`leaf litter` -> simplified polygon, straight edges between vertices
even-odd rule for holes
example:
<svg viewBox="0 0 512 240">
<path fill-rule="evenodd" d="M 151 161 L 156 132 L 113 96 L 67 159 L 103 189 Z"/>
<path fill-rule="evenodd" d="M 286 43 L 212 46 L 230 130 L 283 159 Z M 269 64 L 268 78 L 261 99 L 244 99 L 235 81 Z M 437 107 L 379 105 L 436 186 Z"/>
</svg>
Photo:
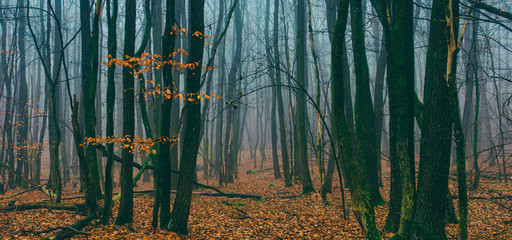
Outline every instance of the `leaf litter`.
<svg viewBox="0 0 512 240">
<path fill-rule="evenodd" d="M 317 193 L 301 196 L 301 183 L 285 188 L 282 179 L 274 179 L 273 174 L 271 161 L 264 162 L 262 169 L 252 169 L 252 163 L 247 162 L 239 166 L 238 179 L 224 187 L 218 187 L 221 191 L 228 192 L 261 195 L 263 199 L 247 199 L 193 195 L 189 223 L 189 235 L 180 235 L 166 231 L 151 229 L 153 198 L 151 193 L 134 194 L 134 223 L 129 226 L 103 225 L 97 220 L 81 230 L 91 235 L 75 235 L 72 239 L 364 239 L 364 236 L 354 216 L 350 211 L 350 195 L 345 188 L 346 202 L 349 214 L 344 220 L 338 177 L 333 175 L 333 193 L 328 194 L 329 205 L 324 205 L 318 192 L 320 188 L 319 175 L 316 166 L 311 166 L 311 174 Z M 481 178 L 481 189 L 469 192 L 469 218 L 468 227 L 470 239 L 512 239 L 512 187 L 510 183 L 504 183 L 492 178 Z M 68 226 L 85 217 L 72 211 L 42 209 L 0 212 L 0 239 L 37 239 L 52 235 L 49 233 L 37 235 L 26 231 L 40 231 L 62 226 Z M 10 198 L 0 200 L 0 205 L 6 205 L 13 200 L 18 204 L 48 201 L 48 197 L 41 192 L 33 191 Z M 68 184 L 63 191 L 63 203 L 82 203 L 83 199 L 72 197 L 82 196 L 78 189 L 71 186 L 79 184 Z M 377 228 L 383 229 L 388 210 L 387 205 L 375 207 Z M 383 183 L 385 187 L 380 189 L 384 199 L 389 200 L 389 168 L 383 163 Z M 201 183 L 215 186 L 219 183 L 214 177 L 204 178 L 202 171 L 198 171 L 198 179 Z M 457 224 L 447 224 L 446 229 L 448 239 L 457 239 Z M 138 184 L 134 191 L 150 190 L 154 185 L 150 182 Z M 453 196 L 457 194 L 456 183 L 453 177 L 450 181 L 450 190 Z M 10 196 L 22 191 L 22 189 L 15 189 L 0 197 Z M 118 210 L 118 205 L 113 208 L 114 220 Z M 194 192 L 209 192 L 204 189 L 194 189 Z M 384 232 L 384 237 L 390 237 L 394 234 Z M 118 185 L 113 191 L 120 192 Z M 453 203 L 457 208 L 457 198 Z M 287 199 L 282 196 L 293 196 Z"/>
</svg>

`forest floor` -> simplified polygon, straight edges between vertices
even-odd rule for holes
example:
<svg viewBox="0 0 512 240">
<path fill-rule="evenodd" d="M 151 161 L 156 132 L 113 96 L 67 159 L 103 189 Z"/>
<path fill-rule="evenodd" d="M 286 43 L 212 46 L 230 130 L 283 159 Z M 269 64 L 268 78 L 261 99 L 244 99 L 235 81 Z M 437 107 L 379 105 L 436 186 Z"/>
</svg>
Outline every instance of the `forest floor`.
<svg viewBox="0 0 512 240">
<path fill-rule="evenodd" d="M 296 184 L 292 187 L 285 188 L 282 179 L 274 179 L 271 162 L 267 161 L 262 168 L 253 169 L 248 157 L 246 162 L 239 167 L 238 179 L 233 183 L 218 189 L 228 193 L 241 193 L 261 195 L 262 199 L 247 199 L 194 195 L 189 222 L 189 236 L 179 235 L 165 231 L 152 231 L 151 224 L 153 198 L 151 193 L 135 193 L 134 204 L 134 225 L 120 227 L 115 225 L 105 226 L 96 221 L 83 229 L 89 235 L 76 235 L 74 239 L 258 239 L 363 239 L 363 235 L 352 213 L 344 220 L 339 182 L 335 172 L 333 193 L 328 195 L 328 205 L 323 205 L 319 193 L 290 198 L 281 197 L 300 195 L 302 185 Z M 512 183 L 503 183 L 491 177 L 493 171 L 487 169 L 478 190 L 469 192 L 469 231 L 470 239 L 512 239 Z M 0 213 L 0 239 L 35 239 L 49 236 L 51 233 L 35 234 L 26 231 L 40 231 L 62 226 L 68 226 L 85 217 L 72 211 L 39 209 L 22 211 L 8 211 Z M 0 206 L 4 206 L 14 199 L 19 204 L 48 201 L 48 197 L 41 192 L 35 191 L 10 198 L 5 198 L 23 190 L 17 189 L 9 191 L 6 195 L 0 195 Z M 384 187 L 380 189 L 384 199 L 389 200 L 389 170 L 383 160 L 383 175 Z M 378 228 L 382 230 L 389 207 L 385 206 L 376 208 L 376 219 Z M 64 199 L 83 195 L 69 183 L 64 192 Z M 457 224 L 447 224 L 447 235 L 449 239 L 457 239 Z M 316 168 L 312 168 L 312 178 L 317 192 L 320 185 L 319 175 Z M 456 195 L 456 175 L 450 178 L 450 187 L 452 195 Z M 139 184 L 135 191 L 152 189 L 152 182 Z M 211 177 L 208 181 L 199 174 L 200 182 L 216 186 L 217 180 Z M 350 197 L 346 188 L 345 192 L 347 209 L 350 213 Z M 82 199 L 76 198 L 63 201 L 71 203 L 82 203 Z M 209 192 L 209 190 L 198 189 L 193 192 Z M 114 209 L 114 218 L 117 214 L 117 205 Z M 393 234 L 383 233 L 387 238 Z M 119 187 L 113 191 L 118 192 Z M 456 208 L 457 199 L 454 203 Z"/>
</svg>

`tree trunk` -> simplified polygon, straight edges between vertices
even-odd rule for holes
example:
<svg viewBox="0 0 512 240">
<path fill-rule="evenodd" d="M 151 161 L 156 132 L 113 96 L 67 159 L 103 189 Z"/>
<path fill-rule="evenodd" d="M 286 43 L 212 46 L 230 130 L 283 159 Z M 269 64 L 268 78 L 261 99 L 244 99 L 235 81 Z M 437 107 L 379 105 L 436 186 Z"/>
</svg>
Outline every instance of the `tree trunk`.
<svg viewBox="0 0 512 240">
<path fill-rule="evenodd" d="M 8 166 L 14 169 L 14 156 L 13 131 L 13 124 L 12 124 L 14 109 L 13 98 L 12 93 L 14 92 L 12 88 L 12 78 L 9 77 L 8 72 L 8 64 L 5 53 L 2 56 L 3 81 L 5 83 L 6 95 L 5 117 L 4 120 L 4 132 L 7 136 L 7 150 L 6 161 L 8 164 Z M 14 189 L 16 184 L 15 183 L 15 175 L 9 171 L 8 178 L 8 188 Z M 4 19 L 2 19 L 2 39 L 7 39 L 7 25 Z M 2 41 L 2 49 L 7 49 L 5 46 L 7 41 Z"/>
<path fill-rule="evenodd" d="M 300 163 L 300 167 L 302 186 L 302 194 L 307 194 L 315 191 L 311 179 L 308 163 L 306 124 L 306 100 L 305 93 L 307 90 L 307 85 L 306 81 L 307 77 L 305 73 L 307 64 L 306 63 L 306 36 L 307 32 L 306 27 L 306 15 L 305 17 L 306 9 L 305 0 L 298 0 L 298 19 L 297 23 L 298 25 L 296 52 L 297 52 L 297 84 L 298 89 L 296 93 L 297 111 L 297 124 L 296 129 L 297 133 L 298 163 Z"/>
<path fill-rule="evenodd" d="M 279 0 L 274 0 L 274 35 L 273 39 L 274 55 L 274 63 L 277 68 L 275 81 L 277 97 L 277 107 L 279 123 L 281 154 L 285 184 L 285 187 L 292 186 L 292 182 L 288 152 L 286 132 L 285 115 L 284 111 L 284 107 L 281 84 L 282 86 L 281 73 L 281 64 L 280 60 L 279 39 Z"/>
<path fill-rule="evenodd" d="M 82 42 L 81 60 L 82 86 L 82 103 L 81 112 L 84 125 L 83 133 L 85 138 L 96 138 L 95 129 L 95 100 L 98 60 L 98 37 L 99 25 L 98 27 L 100 11 L 100 4 L 96 7 L 95 16 L 98 22 L 95 23 L 93 28 L 96 28 L 96 36 L 92 35 L 90 25 L 90 11 L 91 6 L 89 0 L 80 0 L 80 15 Z M 97 199 L 101 194 L 99 183 L 99 175 L 97 171 L 97 161 L 96 148 L 90 144 L 85 147 L 85 158 L 83 163 L 88 165 L 79 167 L 84 168 L 80 174 L 87 174 L 86 190 L 88 205 L 91 208 L 90 211 L 95 213 L 97 210 Z M 74 140 L 83 143 L 84 139 L 76 139 Z"/>
<path fill-rule="evenodd" d="M 473 23 L 473 51 L 471 55 L 472 61 L 472 69 L 474 72 L 475 96 L 474 116 L 473 129 L 473 167 L 475 171 L 475 175 L 470 188 L 474 190 L 478 189 L 480 177 L 480 169 L 478 163 L 478 155 L 479 157 L 478 150 L 478 138 L 480 102 L 480 93 L 479 72 L 479 66 L 478 59 L 479 61 L 477 40 L 478 34 L 478 22 L 476 19 Z"/>
<path fill-rule="evenodd" d="M 133 146 L 134 130 L 134 82 L 133 69 L 126 66 L 123 69 L 123 135 L 126 139 L 129 146 L 122 149 L 121 183 L 121 197 L 119 209 L 119 213 L 116 220 L 116 225 L 121 225 L 128 224 L 133 222 L 133 154 L 131 146 Z M 136 0 L 126 0 L 125 17 L 125 39 L 123 56 L 127 57 L 133 57 L 135 50 L 135 32 L 136 10 Z"/>
<path fill-rule="evenodd" d="M 172 140 L 175 136 L 171 136 L 170 128 L 171 109 L 173 102 L 174 95 L 173 82 L 173 71 L 171 65 L 166 65 L 163 69 L 163 80 L 165 92 L 166 90 L 170 90 L 171 96 L 163 96 L 163 100 L 161 112 L 164 113 L 161 118 L 161 131 L 160 133 L 161 139 L 159 148 L 160 152 L 158 161 L 159 167 L 157 176 L 159 176 L 160 202 L 161 206 L 160 211 L 160 220 L 161 228 L 166 228 L 170 219 L 170 200 L 171 180 L 170 176 L 171 164 L 171 159 L 170 152 Z M 167 61 L 171 60 L 174 49 L 175 38 L 173 33 L 172 26 L 174 26 L 175 4 L 175 0 L 166 0 L 166 9 L 167 13 L 165 21 L 164 34 L 162 38 L 162 49 L 163 61 Z"/>
<path fill-rule="evenodd" d="M 19 21 L 18 38 L 19 61 L 17 65 L 19 66 L 17 75 L 19 86 L 17 93 L 18 95 L 16 125 L 20 127 L 16 130 L 16 140 L 18 149 L 16 171 L 19 175 L 23 174 L 24 177 L 28 177 L 29 171 L 26 167 L 28 167 L 28 155 L 27 151 L 28 143 L 27 139 L 29 126 L 28 125 L 28 89 L 26 77 L 26 59 L 25 38 L 26 32 L 25 12 L 26 1 L 23 0 L 18 2 Z M 16 180 L 18 186 L 28 187 L 19 177 Z"/>
<path fill-rule="evenodd" d="M 169 223 L 167 228 L 172 231 L 183 234 L 187 233 L 187 227 L 190 210 L 192 190 L 192 182 L 194 175 L 196 163 L 199 144 L 199 136 L 201 120 L 200 106 L 200 102 L 197 98 L 193 101 L 186 101 L 185 106 L 186 121 L 186 126 L 184 130 L 184 142 L 188 144 L 183 150 L 180 163 L 180 176 L 178 182 L 178 187 Z M 189 60 L 193 63 L 199 63 L 196 68 L 188 70 L 186 85 L 186 94 L 199 95 L 200 87 L 200 81 L 204 44 L 204 38 L 200 37 L 192 37 L 191 41 L 190 56 Z M 190 6 L 191 10 L 191 25 L 189 31 L 191 33 L 199 32 L 204 34 L 204 0 L 192 1 Z"/>
<path fill-rule="evenodd" d="M 382 186 L 382 168 L 381 164 L 382 160 L 381 156 L 382 148 L 382 138 L 384 119 L 384 106 L 385 102 L 384 93 L 384 80 L 386 69 L 387 64 L 386 51 L 386 46 L 385 41 L 381 41 L 379 54 L 377 58 L 377 64 L 375 76 L 374 99 L 375 114 L 376 130 L 376 134 L 377 160 L 378 180 L 379 186 Z"/>
<path fill-rule="evenodd" d="M 367 175 L 369 180 L 372 205 L 377 206 L 384 203 L 379 190 L 377 174 L 377 162 L 375 124 L 374 112 L 369 83 L 369 71 L 366 57 L 365 46 L 363 22 L 362 7 L 361 0 L 351 0 L 351 15 L 352 41 L 354 45 L 354 61 L 356 80 L 356 94 L 354 110 L 355 110 L 355 123 L 356 149 L 362 154 L 361 165 L 365 165 Z"/>
<path fill-rule="evenodd" d="M 376 227 L 375 222 L 375 214 L 370 199 L 369 186 L 363 162 L 357 162 L 357 154 L 362 154 L 353 150 L 353 141 L 347 122 L 345 112 L 345 98 L 343 64 L 343 55 L 342 44 L 345 40 L 345 34 L 348 14 L 349 0 L 343 0 L 339 2 L 338 11 L 338 16 L 336 24 L 332 47 L 332 68 L 333 84 L 331 89 L 332 97 L 332 111 L 334 126 L 336 144 L 341 149 L 342 162 L 343 168 L 352 197 L 352 209 L 367 239 L 381 239 L 380 233 Z"/>
<path fill-rule="evenodd" d="M 412 1 L 407 0 L 393 2 L 390 7 L 374 0 L 374 6 L 379 15 L 385 34 L 388 66 L 387 75 L 389 92 L 390 130 L 390 153 L 391 175 L 390 208 L 385 228 L 389 231 L 398 232 L 399 236 L 405 239 L 409 239 L 410 227 L 414 212 L 415 190 L 414 167 L 414 64 L 413 23 L 412 19 L 413 11 Z M 393 21 L 388 21 L 390 15 L 384 10 L 389 7 L 393 9 Z"/>
<path fill-rule="evenodd" d="M 105 193 L 103 217 L 103 224 L 109 224 L 111 220 L 112 216 L 113 171 L 114 157 L 114 143 L 107 143 L 107 160 L 105 168 L 105 184 L 104 189 Z M 114 116 L 115 94 L 115 65 L 113 65 L 108 68 L 107 79 L 108 84 L 107 89 L 106 131 L 106 137 L 114 138 Z M 118 14 L 118 1 L 116 0 L 107 0 L 107 13 L 108 35 L 108 54 L 113 58 L 117 58 L 117 30 L 116 25 Z"/>
<path fill-rule="evenodd" d="M 449 48 L 449 44 L 454 44 L 455 40 L 447 41 L 452 38 L 457 39 L 458 23 L 458 1 L 446 0 L 435 0 L 432 7 L 429 40 L 429 46 L 427 56 L 424 101 L 424 107 L 421 142 L 416 211 L 411 230 L 412 239 L 446 239 L 445 226 L 446 196 L 448 189 L 448 179 L 450 160 L 450 147 L 452 132 L 452 113 L 445 110 L 450 108 L 450 103 L 448 77 L 447 73 L 454 74 L 456 69 L 451 66 L 456 60 Z"/>
<path fill-rule="evenodd" d="M 162 6 L 162 0 L 152 0 L 151 3 L 152 28 L 153 54 L 163 55 L 162 48 L 163 50 L 162 39 L 162 25 L 163 27 L 162 18 L 163 11 Z M 161 131 L 160 127 L 161 122 L 162 112 L 161 113 L 163 99 L 159 94 L 155 94 L 154 99 L 154 106 L 149 106 L 155 111 L 149 111 L 149 118 L 155 120 L 151 122 L 154 133 L 154 137 L 159 137 Z M 154 77 L 154 84 L 157 85 L 163 86 L 162 79 L 162 69 L 153 69 Z"/>
<path fill-rule="evenodd" d="M 227 116 L 225 142 L 224 141 L 225 147 L 224 156 L 226 159 L 226 175 L 225 177 L 227 182 L 234 182 L 233 174 L 234 166 L 234 160 L 231 156 L 230 149 L 231 144 L 233 140 L 233 127 L 235 116 L 234 111 L 236 110 L 236 106 L 238 98 L 238 94 L 235 94 L 236 84 L 236 78 L 239 67 L 241 62 L 242 40 L 242 21 L 240 5 L 235 6 L 235 28 L 236 38 L 235 42 L 236 46 L 233 50 L 234 52 L 234 56 L 231 68 L 228 77 L 228 91 L 225 98 L 230 106 L 226 109 L 227 111 Z"/>
<path fill-rule="evenodd" d="M 269 93 L 272 96 L 267 100 L 272 102 L 270 104 L 271 108 L 268 110 L 270 111 L 271 139 L 272 156 L 274 176 L 275 179 L 281 178 L 278 155 L 277 150 L 277 119 L 276 112 L 277 108 L 276 103 L 276 90 L 274 85 Z M 265 42 L 266 55 L 269 60 L 271 59 L 271 45 L 269 33 L 270 9 L 270 0 L 267 0 L 266 3 L 265 26 L 264 30 Z M 272 84 L 275 84 L 275 80 L 277 65 L 275 65 L 273 69 L 272 67 L 269 72 L 269 76 Z M 277 63 L 268 63 L 271 65 Z"/>
<path fill-rule="evenodd" d="M 223 150 L 223 140 L 222 142 L 223 130 L 224 117 L 223 102 L 225 101 L 217 101 L 217 111 L 218 111 L 215 125 L 216 131 L 215 144 L 216 142 L 215 151 L 215 162 L 218 168 L 218 172 L 219 186 L 223 185 L 225 181 L 224 171 Z M 217 94 L 219 96 L 224 96 L 224 89 L 225 67 L 225 40 L 221 41 L 219 50 L 220 52 L 219 64 L 220 68 L 218 75 Z"/>
</svg>

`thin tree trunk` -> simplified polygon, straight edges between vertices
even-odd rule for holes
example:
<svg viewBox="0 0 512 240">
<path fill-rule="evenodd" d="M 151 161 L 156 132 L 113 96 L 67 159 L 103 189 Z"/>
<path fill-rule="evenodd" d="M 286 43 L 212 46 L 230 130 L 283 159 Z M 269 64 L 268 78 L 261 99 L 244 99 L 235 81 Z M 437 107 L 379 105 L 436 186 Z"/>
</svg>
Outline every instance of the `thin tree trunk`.
<svg viewBox="0 0 512 240">
<path fill-rule="evenodd" d="M 163 68 L 163 74 L 164 92 L 168 90 L 172 93 L 168 96 L 163 96 L 163 100 L 161 112 L 167 114 L 162 115 L 160 124 L 161 128 L 160 134 L 161 138 L 159 149 L 160 151 L 158 158 L 159 169 L 157 174 L 160 184 L 159 202 L 161 206 L 160 209 L 160 225 L 162 229 L 167 229 L 170 218 L 170 200 L 171 180 L 170 176 L 171 162 L 170 152 L 173 136 L 171 136 L 170 128 L 171 112 L 174 97 L 173 80 L 173 75 L 172 66 L 168 65 Z M 172 57 L 172 53 L 174 50 L 175 38 L 172 32 L 172 26 L 174 26 L 175 6 L 175 0 L 166 0 L 166 10 L 168 13 L 165 20 L 164 34 L 162 40 L 162 47 L 163 61 L 169 61 Z"/>
<path fill-rule="evenodd" d="M 107 160 L 105 168 L 105 184 L 104 189 L 105 193 L 103 217 L 102 220 L 104 224 L 109 224 L 112 218 L 112 204 L 113 182 L 114 144 L 111 142 L 107 144 Z M 114 117 L 115 95 L 115 65 L 113 65 L 108 68 L 107 79 L 107 106 L 106 115 L 107 119 L 106 126 L 106 137 L 114 138 Z M 118 14 L 118 0 L 107 0 L 107 14 L 108 34 L 108 38 L 107 42 L 108 46 L 108 54 L 113 58 L 117 58 L 117 30 L 116 25 Z"/>
<path fill-rule="evenodd" d="M 297 125 L 296 129 L 297 133 L 298 161 L 300 163 L 300 167 L 302 186 L 302 194 L 307 194 L 315 191 L 311 179 L 308 163 L 306 126 L 306 106 L 305 91 L 307 91 L 306 73 L 305 73 L 307 65 L 306 64 L 306 36 L 307 32 L 306 27 L 306 19 L 305 15 L 306 11 L 306 7 L 305 0 L 298 0 L 298 22 L 297 20 L 298 27 L 296 52 L 297 50 L 297 82 L 299 90 L 296 92 L 297 112 Z"/>
<path fill-rule="evenodd" d="M 269 109 L 270 113 L 271 137 L 272 159 L 273 163 L 274 178 L 281 178 L 278 155 L 277 150 L 277 119 L 276 112 L 277 108 L 276 103 L 276 90 L 274 86 L 269 93 L 271 95 L 269 99 L 271 108 Z M 269 33 L 270 9 L 270 0 L 266 1 L 265 26 L 264 30 L 265 42 L 265 46 L 267 58 L 271 62 L 271 45 Z M 275 78 L 277 65 L 271 68 L 269 72 L 269 76 L 272 83 L 275 84 Z M 268 63 L 271 65 L 273 63 Z"/>
<path fill-rule="evenodd" d="M 279 0 L 274 0 L 274 35 L 273 39 L 274 53 L 274 63 L 277 68 L 275 81 L 277 96 L 277 107 L 279 123 L 280 137 L 281 154 L 285 184 L 285 187 L 292 186 L 292 181 L 290 169 L 286 132 L 285 115 L 284 111 L 284 107 L 281 84 L 282 86 L 281 73 L 280 51 L 279 44 Z"/>
<path fill-rule="evenodd" d="M 478 20 L 473 21 L 473 44 L 472 61 L 473 59 L 472 69 L 474 72 L 475 96 L 474 118 L 473 127 L 473 167 L 475 171 L 475 175 L 471 187 L 474 191 L 479 187 L 480 174 L 480 169 L 478 163 L 478 126 L 479 122 L 480 102 L 480 93 L 479 72 L 478 53 L 477 48 L 478 50 L 478 45 L 476 44 L 478 35 Z"/>
</svg>

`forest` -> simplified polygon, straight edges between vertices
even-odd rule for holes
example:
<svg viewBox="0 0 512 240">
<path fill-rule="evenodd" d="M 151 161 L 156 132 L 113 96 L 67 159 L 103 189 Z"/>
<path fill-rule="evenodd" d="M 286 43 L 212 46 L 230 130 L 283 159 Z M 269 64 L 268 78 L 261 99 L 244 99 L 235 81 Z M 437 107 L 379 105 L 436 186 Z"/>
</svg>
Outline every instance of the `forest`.
<svg viewBox="0 0 512 240">
<path fill-rule="evenodd" d="M 0 0 L 0 239 L 415 239 L 512 239 L 512 62 L 512 5 L 506 0 L 13 0 Z"/>
</svg>

